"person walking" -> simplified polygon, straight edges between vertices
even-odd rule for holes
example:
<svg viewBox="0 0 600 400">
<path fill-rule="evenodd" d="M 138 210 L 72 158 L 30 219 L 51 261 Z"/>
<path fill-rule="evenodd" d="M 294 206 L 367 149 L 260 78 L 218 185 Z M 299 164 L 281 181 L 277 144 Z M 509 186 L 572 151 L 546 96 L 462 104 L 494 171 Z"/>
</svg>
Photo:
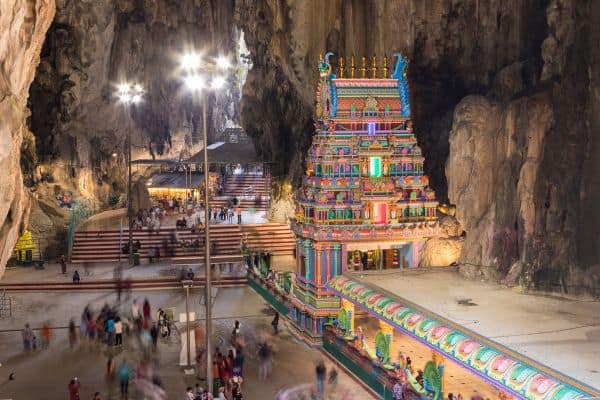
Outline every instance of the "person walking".
<svg viewBox="0 0 600 400">
<path fill-rule="evenodd" d="M 120 364 L 118 372 L 120 384 L 121 392 L 121 399 L 128 400 L 128 387 L 131 371 L 130 367 L 124 359 Z"/>
<path fill-rule="evenodd" d="M 31 351 L 32 347 L 32 344 L 34 336 L 32 329 L 30 327 L 29 323 L 25 323 L 25 327 L 22 331 L 22 335 L 23 345 L 24 351 L 27 352 Z"/>
<path fill-rule="evenodd" d="M 68 333 L 69 331 L 69 343 L 71 348 L 76 344 L 77 338 L 77 333 L 74 321 L 72 318 L 69 322 Z"/>
<path fill-rule="evenodd" d="M 280 313 L 276 312 L 274 317 L 271 323 L 271 326 L 272 324 L 274 330 L 274 334 L 277 335 L 278 333 L 279 315 L 279 314 Z"/>
<path fill-rule="evenodd" d="M 149 319 L 150 317 L 151 309 L 150 304 L 147 298 L 145 298 L 143 305 L 143 315 L 144 319 Z"/>
<path fill-rule="evenodd" d="M 331 394 L 336 397 L 336 393 L 335 393 L 337 385 L 338 379 L 338 374 L 336 369 L 332 368 L 329 374 L 328 384 L 329 384 Z"/>
<path fill-rule="evenodd" d="M 70 382 L 68 386 L 69 396 L 70 396 L 70 400 L 80 400 L 80 383 L 77 377 L 74 377 Z"/>
<path fill-rule="evenodd" d="M 325 386 L 326 368 L 324 363 L 321 359 L 316 367 L 316 368 L 317 390 L 320 396 L 322 397 L 324 393 Z"/>
<path fill-rule="evenodd" d="M 264 341 L 260 346 L 258 351 L 259 365 L 259 380 L 266 380 L 270 372 L 271 356 L 271 350 L 266 341 Z"/>
<path fill-rule="evenodd" d="M 45 349 L 49 347 L 50 340 L 51 334 L 51 330 L 50 325 L 48 321 L 47 321 L 42 325 L 41 334 L 41 345 L 43 349 Z"/>
<path fill-rule="evenodd" d="M 67 272 L 67 270 L 66 259 L 64 255 L 61 255 L 60 259 L 61 271 L 62 274 L 66 274 Z"/>
<path fill-rule="evenodd" d="M 238 224 L 242 224 L 242 208 L 239 206 L 237 206 L 236 209 L 237 218 L 237 222 Z"/>
<path fill-rule="evenodd" d="M 106 322 L 107 346 L 112 346 L 114 342 L 115 326 L 115 322 L 113 318 L 109 317 Z"/>
<path fill-rule="evenodd" d="M 117 317 L 114 325 L 115 335 L 115 346 L 122 346 L 123 325 L 122 320 L 118 317 Z"/>
<path fill-rule="evenodd" d="M 74 284 L 79 284 L 81 279 L 80 280 L 80 276 L 77 270 L 75 270 L 72 277 L 72 280 Z"/>
</svg>

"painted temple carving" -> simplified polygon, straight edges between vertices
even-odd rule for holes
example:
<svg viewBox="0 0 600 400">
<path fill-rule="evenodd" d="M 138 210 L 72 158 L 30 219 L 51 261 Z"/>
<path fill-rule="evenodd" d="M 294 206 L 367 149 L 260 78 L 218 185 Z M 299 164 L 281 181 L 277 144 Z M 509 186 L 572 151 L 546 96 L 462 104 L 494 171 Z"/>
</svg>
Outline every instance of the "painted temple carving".
<svg viewBox="0 0 600 400">
<path fill-rule="evenodd" d="M 299 328 L 314 336 L 319 336 L 329 317 L 338 313 L 340 302 L 325 286 L 329 280 L 347 270 L 373 270 L 417 267 L 419 260 L 419 251 L 427 238 L 438 235 L 435 192 L 429 188 L 429 178 L 422 172 L 424 159 L 412 128 L 406 70 L 407 61 L 397 52 L 395 72 L 388 78 L 388 58 L 384 58 L 383 68 L 378 68 L 375 56 L 368 67 L 366 56 L 361 59 L 360 78 L 356 77 L 355 57 L 351 58 L 349 75 L 345 70 L 344 60 L 340 57 L 338 61 L 338 77 L 334 74 L 329 60 L 333 53 L 327 53 L 318 65 L 319 79 L 316 97 L 315 133 L 306 160 L 306 171 L 296 198 L 296 213 L 292 226 L 297 238 L 296 251 L 297 257 L 296 278 L 291 299 L 293 303 L 292 316 Z"/>
</svg>

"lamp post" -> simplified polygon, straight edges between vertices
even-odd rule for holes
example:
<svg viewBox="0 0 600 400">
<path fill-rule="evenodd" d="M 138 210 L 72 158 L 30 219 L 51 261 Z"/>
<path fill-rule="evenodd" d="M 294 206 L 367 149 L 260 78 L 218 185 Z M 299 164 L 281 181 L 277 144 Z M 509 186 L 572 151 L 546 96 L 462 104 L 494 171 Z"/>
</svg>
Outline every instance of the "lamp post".
<svg viewBox="0 0 600 400">
<path fill-rule="evenodd" d="M 190 367 L 191 365 L 191 350 L 190 325 L 189 302 L 189 291 L 193 286 L 193 280 L 182 280 L 183 287 L 186 291 L 185 305 L 186 315 L 186 323 L 187 347 L 187 366 Z"/>
<path fill-rule="evenodd" d="M 127 137 L 127 155 L 128 169 L 127 192 L 127 205 L 128 227 L 128 238 L 129 260 L 129 265 L 133 265 L 133 208 L 131 191 L 132 193 L 132 143 L 131 138 L 132 124 L 130 119 L 130 122 Z M 117 95 L 119 99 L 124 105 L 127 110 L 135 110 L 135 105 L 141 101 L 144 90 L 141 84 L 123 83 L 118 86 L 118 91 Z"/>
<path fill-rule="evenodd" d="M 213 385 L 211 351 L 212 311 L 211 266 L 210 257 L 210 238 L 209 215 L 210 211 L 209 200 L 209 179 L 208 146 L 206 112 L 206 98 L 201 96 L 203 134 L 204 178 L 205 245 L 205 327 L 206 383 L 208 391 L 212 393 Z M 199 93 L 204 90 L 210 89 L 217 90 L 221 88 L 226 83 L 226 79 L 222 76 L 216 75 L 216 71 L 229 69 L 229 60 L 225 57 L 220 57 L 212 62 L 203 60 L 199 54 L 195 53 L 189 53 L 181 56 L 181 66 L 185 72 L 184 81 L 187 89 L 195 93 Z"/>
</svg>

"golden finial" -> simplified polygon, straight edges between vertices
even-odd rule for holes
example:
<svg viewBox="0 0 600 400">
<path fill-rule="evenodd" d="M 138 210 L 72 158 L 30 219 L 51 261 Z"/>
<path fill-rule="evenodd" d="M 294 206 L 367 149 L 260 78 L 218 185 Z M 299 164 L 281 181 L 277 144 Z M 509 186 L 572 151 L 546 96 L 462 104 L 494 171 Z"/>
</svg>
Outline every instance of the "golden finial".
<svg viewBox="0 0 600 400">
<path fill-rule="evenodd" d="M 372 78 L 375 79 L 377 78 L 377 71 L 378 67 L 377 66 L 377 60 L 376 55 L 373 55 L 372 58 L 371 62 L 371 66 Z"/>
<path fill-rule="evenodd" d="M 322 62 L 323 60 L 323 55 L 321 52 L 319 55 L 319 62 Z"/>
<path fill-rule="evenodd" d="M 354 53 L 351 57 L 351 63 L 350 74 L 350 78 L 354 79 L 355 77 L 356 68 L 355 63 L 355 58 Z"/>
<path fill-rule="evenodd" d="M 383 65 L 383 79 L 388 78 L 388 59 L 387 54 L 384 54 Z"/>
<path fill-rule="evenodd" d="M 345 66 L 344 63 L 344 59 L 341 55 L 339 58 L 338 66 L 339 72 L 338 71 L 339 78 L 344 78 L 345 70 L 344 71 Z"/>
<path fill-rule="evenodd" d="M 361 78 L 363 79 L 367 78 L 367 65 L 366 58 L 364 55 L 361 59 L 361 66 L 360 70 L 361 74 Z"/>
</svg>

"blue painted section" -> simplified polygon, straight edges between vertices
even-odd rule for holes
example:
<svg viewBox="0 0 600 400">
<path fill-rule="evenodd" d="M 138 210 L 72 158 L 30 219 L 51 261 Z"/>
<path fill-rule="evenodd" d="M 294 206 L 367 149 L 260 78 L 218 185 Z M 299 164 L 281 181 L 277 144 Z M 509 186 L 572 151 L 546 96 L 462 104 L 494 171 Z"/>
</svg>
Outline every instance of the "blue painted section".
<svg viewBox="0 0 600 400">
<path fill-rule="evenodd" d="M 401 115 L 405 117 L 410 117 L 410 107 L 409 88 L 407 79 L 406 74 L 406 69 L 408 65 L 408 61 L 404 58 L 402 54 L 398 52 L 393 55 L 397 57 L 394 73 L 391 77 L 398 80 L 398 86 L 399 94 L 402 104 Z"/>
<path fill-rule="evenodd" d="M 336 85 L 335 85 L 333 80 L 336 76 L 334 74 L 330 74 L 330 92 L 331 96 L 330 113 L 331 117 L 336 117 L 337 115 L 337 107 L 338 103 L 337 98 L 337 90 Z"/>
</svg>

